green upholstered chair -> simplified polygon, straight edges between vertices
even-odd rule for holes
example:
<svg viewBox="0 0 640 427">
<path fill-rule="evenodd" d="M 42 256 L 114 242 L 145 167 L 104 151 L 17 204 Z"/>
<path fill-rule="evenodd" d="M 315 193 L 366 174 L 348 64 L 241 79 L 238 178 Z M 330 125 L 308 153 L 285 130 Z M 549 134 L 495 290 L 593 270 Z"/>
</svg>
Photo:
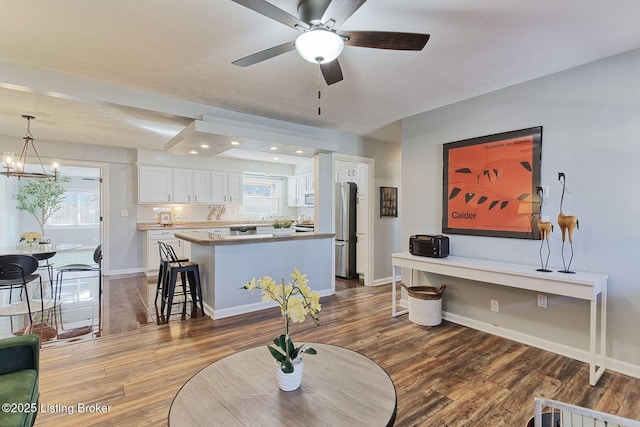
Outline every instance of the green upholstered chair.
<svg viewBox="0 0 640 427">
<path fill-rule="evenodd" d="M 39 360 L 40 340 L 38 335 L 29 334 L 4 339 L 0 339 L 0 403 L 10 405 L 15 404 L 17 411 L 7 411 L 4 405 L 0 414 L 0 426 L 6 427 L 19 426 L 33 426 L 37 415 L 39 392 Z M 26 404 L 31 406 L 25 409 Z"/>
</svg>

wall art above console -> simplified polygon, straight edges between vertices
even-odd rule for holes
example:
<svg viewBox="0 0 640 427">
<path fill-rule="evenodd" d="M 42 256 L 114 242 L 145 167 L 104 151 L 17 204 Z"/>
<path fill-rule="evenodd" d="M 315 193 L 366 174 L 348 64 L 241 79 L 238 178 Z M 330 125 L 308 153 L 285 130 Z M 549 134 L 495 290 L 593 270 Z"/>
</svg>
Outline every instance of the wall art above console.
<svg viewBox="0 0 640 427">
<path fill-rule="evenodd" d="M 530 239 L 540 239 L 540 233 L 536 225 L 539 218 L 539 198 L 536 188 L 540 186 L 540 177 L 542 134 L 542 126 L 473 138 L 444 144 L 443 149 L 443 216 L 442 233 L 447 234 L 459 234 Z"/>
</svg>

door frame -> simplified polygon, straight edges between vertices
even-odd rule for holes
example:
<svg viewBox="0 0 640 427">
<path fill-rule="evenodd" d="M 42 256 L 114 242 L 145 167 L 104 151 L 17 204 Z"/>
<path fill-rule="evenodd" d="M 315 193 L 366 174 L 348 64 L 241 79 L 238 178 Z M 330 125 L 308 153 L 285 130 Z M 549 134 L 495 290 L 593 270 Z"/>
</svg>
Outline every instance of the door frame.
<svg viewBox="0 0 640 427">
<path fill-rule="evenodd" d="M 365 286 L 375 286 L 374 267 L 374 250 L 375 246 L 374 229 L 374 216 L 375 210 L 374 201 L 374 197 L 372 192 L 375 173 L 374 172 L 375 160 L 372 158 L 337 153 L 333 153 L 332 160 L 332 181 L 334 184 L 337 171 L 336 165 L 337 161 L 345 161 L 355 163 L 362 163 L 367 164 L 367 174 L 366 179 L 367 189 L 367 214 L 368 218 L 367 237 L 367 252 L 365 273 L 364 282 Z M 333 212 L 335 212 L 335 184 L 332 187 Z M 335 229 L 335 223 L 333 228 Z"/>
<path fill-rule="evenodd" d="M 105 276 L 109 275 L 109 249 L 109 222 L 107 212 L 109 212 L 109 208 L 108 204 L 109 200 L 109 163 L 91 161 L 62 159 L 63 165 L 79 167 L 93 168 L 99 170 L 100 184 L 100 216 L 102 220 L 100 222 L 100 243 L 102 246 L 102 274 Z M 64 169 L 61 174 L 64 175 Z"/>
</svg>

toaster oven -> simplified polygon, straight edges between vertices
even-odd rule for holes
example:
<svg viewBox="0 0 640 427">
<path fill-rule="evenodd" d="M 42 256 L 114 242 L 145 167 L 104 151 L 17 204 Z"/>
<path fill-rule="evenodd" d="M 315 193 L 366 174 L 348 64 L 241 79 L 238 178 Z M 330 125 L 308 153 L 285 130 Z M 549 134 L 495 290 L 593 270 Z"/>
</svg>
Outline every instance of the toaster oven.
<svg viewBox="0 0 640 427">
<path fill-rule="evenodd" d="M 414 235 L 410 237 L 409 250 L 412 255 L 440 258 L 443 258 L 449 256 L 449 239 L 447 236 L 439 235 Z"/>
</svg>

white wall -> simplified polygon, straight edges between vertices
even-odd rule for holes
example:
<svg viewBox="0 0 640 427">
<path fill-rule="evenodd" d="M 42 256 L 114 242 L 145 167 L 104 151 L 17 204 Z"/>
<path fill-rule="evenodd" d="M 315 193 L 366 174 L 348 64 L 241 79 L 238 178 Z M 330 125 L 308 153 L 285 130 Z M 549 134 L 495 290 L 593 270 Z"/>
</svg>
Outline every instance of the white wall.
<svg viewBox="0 0 640 427">
<path fill-rule="evenodd" d="M 402 248 L 408 250 L 408 237 L 414 233 L 441 233 L 442 203 L 442 144 L 468 138 L 543 125 L 541 181 L 550 187 L 550 199 L 542 208 L 553 220 L 559 211 L 561 186 L 557 179 L 557 172 L 565 172 L 570 193 L 565 196 L 563 212 L 578 216 L 581 228 L 574 233 L 574 270 L 609 274 L 607 355 L 640 373 L 640 343 L 637 330 L 640 318 L 640 224 L 640 200 L 638 194 L 640 147 L 640 49 L 444 107 L 403 120 L 402 166 L 402 187 L 405 197 L 401 198 Z M 535 307 L 535 294 L 490 285 L 442 279 L 448 286 L 444 296 L 445 311 L 582 349 L 588 346 L 588 304 L 550 295 L 547 309 Z M 539 241 L 471 236 L 451 235 L 451 254 L 535 265 L 539 263 Z M 552 235 L 550 266 L 557 268 L 562 266 L 558 226 Z M 500 300 L 500 313 L 492 313 L 489 308 L 489 299 Z"/>
</svg>

